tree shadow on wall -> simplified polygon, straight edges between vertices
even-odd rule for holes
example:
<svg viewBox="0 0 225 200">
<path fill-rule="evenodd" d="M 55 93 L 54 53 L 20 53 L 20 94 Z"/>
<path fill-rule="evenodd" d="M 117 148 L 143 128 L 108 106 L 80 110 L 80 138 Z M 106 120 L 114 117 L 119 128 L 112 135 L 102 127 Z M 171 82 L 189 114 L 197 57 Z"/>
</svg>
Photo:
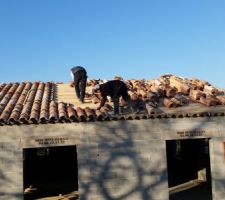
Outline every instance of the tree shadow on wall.
<svg viewBox="0 0 225 200">
<path fill-rule="evenodd" d="M 174 122 L 178 122 L 179 119 L 148 119 L 149 125 L 145 122 L 145 127 L 139 127 L 143 125 L 138 125 L 138 120 L 131 121 L 113 122 L 104 123 L 104 127 L 101 123 L 95 123 L 95 130 L 83 133 L 88 142 L 85 144 L 78 146 L 79 178 L 79 191 L 81 200 L 95 199 L 118 200 L 125 200 L 138 199 L 142 200 L 161 199 L 169 199 L 167 175 L 167 169 L 165 140 L 159 140 L 164 137 L 162 133 L 155 137 L 150 134 L 156 134 L 151 132 L 151 124 L 159 124 L 160 128 L 159 129 L 165 130 L 174 129 Z M 199 118 L 201 119 L 198 123 L 194 123 L 187 129 L 196 130 L 202 130 L 211 122 L 212 118 Z M 140 133 L 140 129 L 146 133 Z M 193 117 L 192 121 L 196 121 Z M 190 138 L 194 139 L 191 135 Z"/>
<path fill-rule="evenodd" d="M 89 143 L 78 147 L 78 154 L 79 191 L 81 200 L 96 199 L 118 200 L 133 199 L 149 200 L 150 199 L 156 198 L 156 196 L 166 199 L 168 194 L 166 190 L 161 189 L 167 189 L 166 154 L 165 149 L 165 145 L 163 141 L 138 138 L 137 124 L 124 121 L 125 122 L 112 123 L 115 125 L 104 123 L 104 128 L 101 123 L 96 123 L 99 127 L 92 131 L 100 131 L 93 135 L 93 133 L 88 134 Z"/>
</svg>

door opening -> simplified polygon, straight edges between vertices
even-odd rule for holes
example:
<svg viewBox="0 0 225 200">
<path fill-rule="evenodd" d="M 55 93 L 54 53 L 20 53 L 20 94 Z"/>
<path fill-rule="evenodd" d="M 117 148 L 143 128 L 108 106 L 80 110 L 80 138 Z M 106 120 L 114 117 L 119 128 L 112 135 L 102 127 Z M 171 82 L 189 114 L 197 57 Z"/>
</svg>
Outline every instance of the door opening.
<svg viewBox="0 0 225 200">
<path fill-rule="evenodd" d="M 197 200 L 212 200 L 211 177 L 210 163 L 209 146 L 209 139 L 184 139 L 182 140 L 170 140 L 166 141 L 167 159 L 168 182 L 170 194 L 170 200 L 184 200 L 188 199 Z"/>
<path fill-rule="evenodd" d="M 23 150 L 23 158 L 24 156 L 23 165 L 24 187 L 24 200 L 40 198 L 50 196 L 58 196 L 59 194 L 72 193 L 78 190 L 78 176 L 77 159 L 77 155 L 76 146 L 62 146 L 58 147 L 54 147 L 34 148 L 28 148 Z"/>
</svg>

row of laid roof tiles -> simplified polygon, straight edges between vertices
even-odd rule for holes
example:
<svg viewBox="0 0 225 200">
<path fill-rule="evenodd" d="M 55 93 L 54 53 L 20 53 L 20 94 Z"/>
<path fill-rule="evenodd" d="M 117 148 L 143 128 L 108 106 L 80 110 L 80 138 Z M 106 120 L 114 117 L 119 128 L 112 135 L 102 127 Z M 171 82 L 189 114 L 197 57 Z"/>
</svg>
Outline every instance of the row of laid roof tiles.
<svg viewBox="0 0 225 200">
<path fill-rule="evenodd" d="M 45 83 L 39 82 L 30 83 L 32 82 L 24 82 L 20 83 L 14 83 L 4 84 L 6 83 L 0 85 L 0 119 L 1 123 L 6 123 L 9 121 L 15 122 L 20 121 L 31 119 L 36 119 L 40 116 L 41 117 L 45 116 L 48 112 L 49 108 L 49 103 L 52 98 L 53 83 L 49 82 Z"/>
<path fill-rule="evenodd" d="M 169 75 L 165 76 L 161 76 L 159 79 L 146 81 L 140 80 L 130 80 L 126 82 L 129 88 L 129 92 L 133 101 L 135 101 L 140 98 L 145 101 L 148 112 L 143 114 L 135 114 L 116 116 L 112 116 L 108 113 L 111 109 L 107 105 L 100 111 L 89 108 L 81 109 L 65 102 L 57 102 L 56 96 L 56 84 L 52 82 L 37 82 L 7 83 L 0 84 L 0 124 L 17 124 L 58 122 L 87 121 L 116 119 L 130 119 L 151 118 L 174 117 L 190 117 L 216 115 L 224 116 L 224 112 L 209 113 L 205 112 L 193 113 L 167 114 L 168 113 L 157 114 L 153 111 L 161 102 L 160 106 L 173 107 L 181 106 L 191 102 L 197 102 L 208 106 L 223 105 L 225 104 L 225 97 L 222 91 L 212 86 L 207 82 L 201 81 L 197 79 L 185 79 Z M 91 79 L 87 84 L 93 86 Z"/>
<path fill-rule="evenodd" d="M 39 116 L 38 113 L 34 111 L 30 116 L 28 115 L 15 116 L 11 116 L 7 119 L 1 116 L 0 121 L 0 125 L 11 125 L 32 124 L 36 124 L 57 123 L 61 123 L 84 122 L 103 121 L 120 120 L 132 120 L 149 119 L 172 118 L 180 118 L 210 117 L 225 116 L 225 111 L 213 111 L 209 112 L 205 111 L 199 112 L 189 112 L 167 113 L 159 113 L 149 114 L 145 113 L 137 114 L 115 115 L 111 115 L 108 111 L 109 111 L 107 107 L 104 107 L 101 111 L 92 109 L 88 107 L 83 109 L 79 107 L 75 109 L 72 105 L 63 103 L 64 102 L 58 103 L 54 101 L 51 101 L 50 104 L 49 111 Z"/>
</svg>

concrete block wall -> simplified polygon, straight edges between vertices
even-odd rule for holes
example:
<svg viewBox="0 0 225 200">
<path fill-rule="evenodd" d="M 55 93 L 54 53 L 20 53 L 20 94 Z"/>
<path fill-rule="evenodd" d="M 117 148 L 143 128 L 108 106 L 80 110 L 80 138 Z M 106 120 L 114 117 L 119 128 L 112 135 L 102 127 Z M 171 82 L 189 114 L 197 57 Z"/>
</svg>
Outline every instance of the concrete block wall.
<svg viewBox="0 0 225 200">
<path fill-rule="evenodd" d="M 168 191 L 166 165 L 166 157 L 165 140 L 176 139 L 205 138 L 212 138 L 210 143 L 212 172 L 213 194 L 214 200 L 221 200 L 225 196 L 224 150 L 225 126 L 224 117 L 215 117 L 213 118 L 194 118 L 141 120 L 125 121 L 96 122 L 64 124 L 55 124 L 20 126 L 6 126 L 0 127 L 0 199 L 22 199 L 23 189 L 23 159 L 22 154 L 23 148 L 59 146 L 66 145 L 77 145 L 78 156 L 79 190 L 81 200 L 86 199 L 112 199 L 121 198 L 125 200 L 139 199 L 168 200 Z"/>
<path fill-rule="evenodd" d="M 17 200 L 22 199 L 23 189 L 23 155 L 22 150 L 19 145 L 20 145 L 20 141 L 19 140 L 13 141 L 8 141 L 10 140 L 4 141 L 2 140 L 0 143 L 0 199 L 5 200 L 7 199 L 12 200 Z"/>
<path fill-rule="evenodd" d="M 210 150 L 211 166 L 212 186 L 213 200 L 220 200 L 225 199 L 225 138 L 218 138 L 216 139 L 214 138 L 210 140 Z"/>
<path fill-rule="evenodd" d="M 141 200 L 145 199 L 160 200 L 166 200 L 169 198 L 168 193 L 168 187 L 166 165 L 166 158 L 165 141 L 161 139 L 160 129 L 156 126 L 152 125 L 151 121 L 143 120 L 139 125 L 140 121 L 117 121 L 105 123 L 103 127 L 101 123 L 86 124 L 84 129 L 83 142 L 77 147 L 78 154 L 79 192 L 81 200 L 117 199 L 132 200 Z"/>
<path fill-rule="evenodd" d="M 141 200 L 145 199 L 154 200 L 165 200 L 169 199 L 168 194 L 168 189 L 166 165 L 165 142 L 161 140 L 147 141 L 140 140 L 138 141 L 132 141 L 126 140 L 116 143 L 108 142 L 83 144 L 78 146 L 78 154 L 79 192 L 81 200 L 117 199 L 132 200 Z"/>
</svg>

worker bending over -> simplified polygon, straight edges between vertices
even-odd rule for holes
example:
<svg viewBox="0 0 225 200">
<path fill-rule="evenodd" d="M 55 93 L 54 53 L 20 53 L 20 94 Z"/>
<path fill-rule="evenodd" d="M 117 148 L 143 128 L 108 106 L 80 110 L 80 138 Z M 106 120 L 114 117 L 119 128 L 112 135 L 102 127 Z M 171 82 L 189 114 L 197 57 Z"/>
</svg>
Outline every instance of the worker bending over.
<svg viewBox="0 0 225 200">
<path fill-rule="evenodd" d="M 127 86 L 126 85 L 123 81 L 117 80 L 112 80 L 105 83 L 94 86 L 93 93 L 99 90 L 100 92 L 101 97 L 101 101 L 99 107 L 96 109 L 100 110 L 105 104 L 108 95 L 112 99 L 114 106 L 114 114 L 119 114 L 119 99 L 122 95 L 122 97 L 126 102 L 130 103 L 130 98 L 128 94 Z"/>
</svg>

